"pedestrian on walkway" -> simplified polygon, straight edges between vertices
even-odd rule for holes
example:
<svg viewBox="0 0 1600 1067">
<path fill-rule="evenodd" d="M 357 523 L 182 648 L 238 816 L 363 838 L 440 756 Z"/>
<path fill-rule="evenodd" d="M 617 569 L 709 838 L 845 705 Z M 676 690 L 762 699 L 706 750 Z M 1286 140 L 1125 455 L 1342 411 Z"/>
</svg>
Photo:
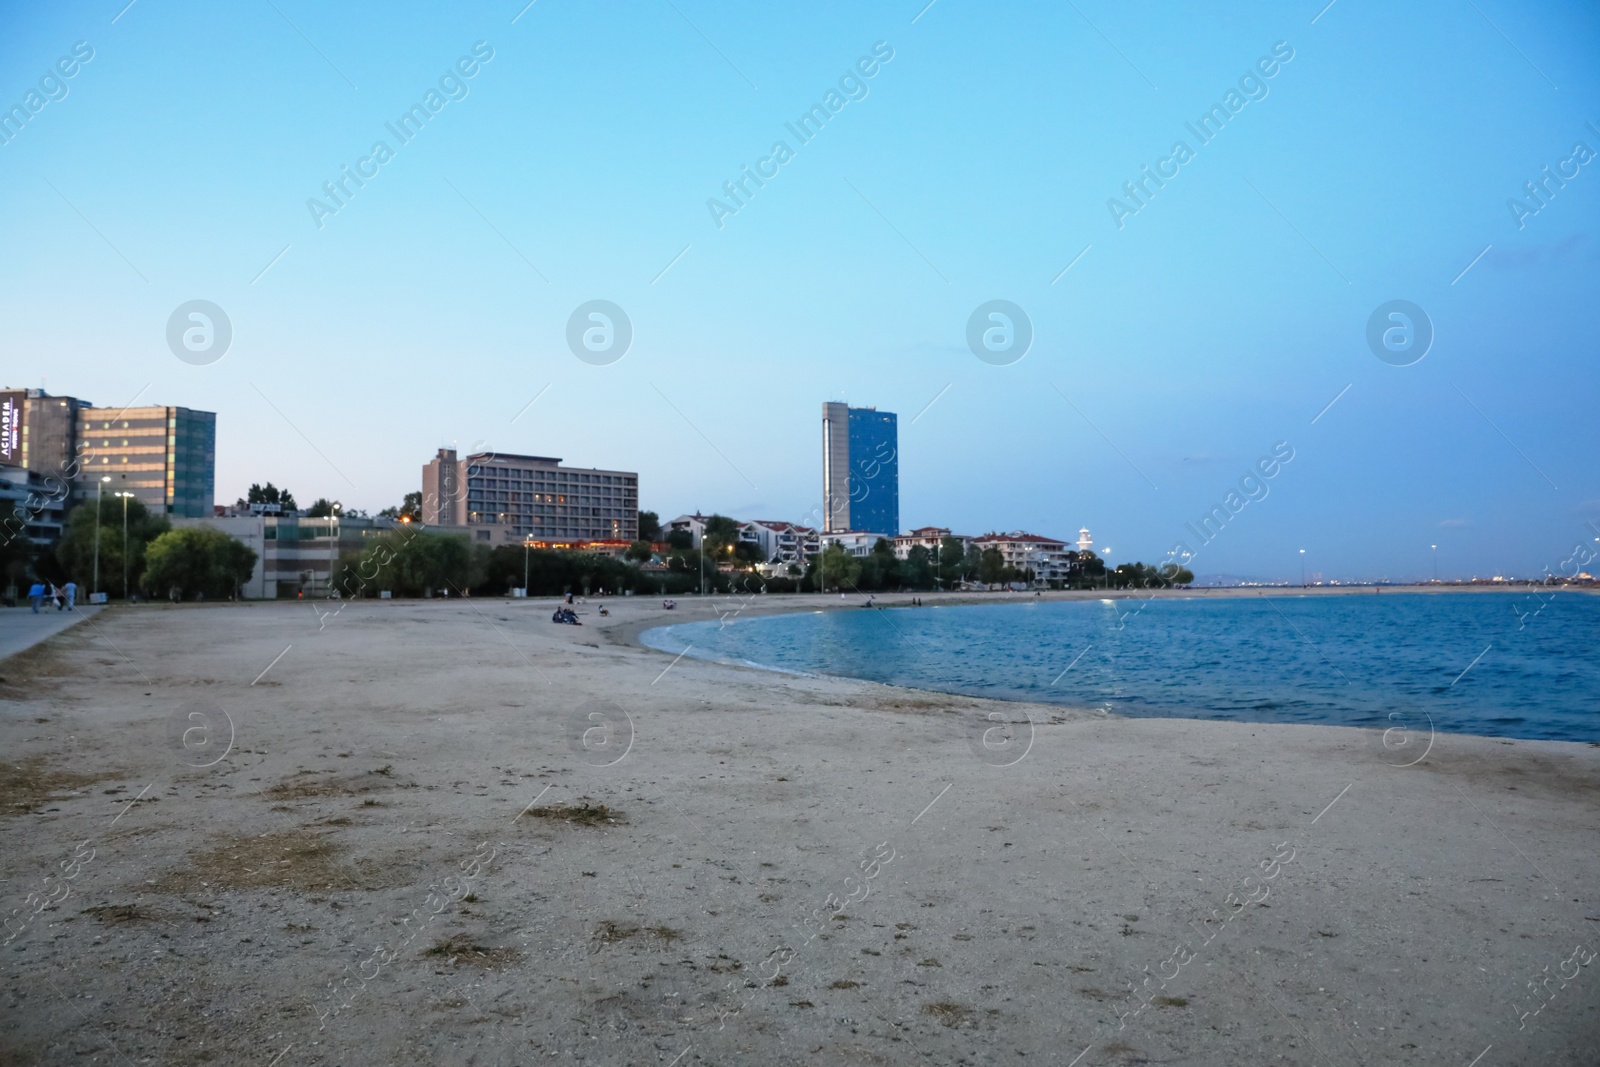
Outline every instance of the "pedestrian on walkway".
<svg viewBox="0 0 1600 1067">
<path fill-rule="evenodd" d="M 45 594 L 45 589 L 42 583 L 34 582 L 30 587 L 28 594 L 30 601 L 33 613 L 38 614 Z"/>
<path fill-rule="evenodd" d="M 78 585 L 73 581 L 69 580 L 65 587 L 66 601 L 66 606 L 68 610 L 75 610 L 75 601 Z"/>
</svg>

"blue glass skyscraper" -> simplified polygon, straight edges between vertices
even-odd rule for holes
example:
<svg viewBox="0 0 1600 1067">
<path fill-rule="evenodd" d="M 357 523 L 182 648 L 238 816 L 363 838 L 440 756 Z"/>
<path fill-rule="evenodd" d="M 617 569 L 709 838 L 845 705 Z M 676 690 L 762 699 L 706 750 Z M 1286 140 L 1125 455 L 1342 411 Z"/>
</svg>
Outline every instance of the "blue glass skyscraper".
<svg viewBox="0 0 1600 1067">
<path fill-rule="evenodd" d="M 823 407 L 824 493 L 826 504 L 823 529 L 828 532 L 849 530 L 869 532 L 892 538 L 899 532 L 897 415 L 872 408 L 852 408 L 842 403 L 824 402 Z"/>
</svg>

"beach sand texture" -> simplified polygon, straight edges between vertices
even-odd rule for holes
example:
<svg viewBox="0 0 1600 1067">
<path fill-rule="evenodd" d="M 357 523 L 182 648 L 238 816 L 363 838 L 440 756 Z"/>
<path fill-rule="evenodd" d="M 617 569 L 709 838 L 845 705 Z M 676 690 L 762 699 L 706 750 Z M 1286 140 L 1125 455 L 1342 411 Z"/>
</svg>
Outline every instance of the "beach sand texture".
<svg viewBox="0 0 1600 1067">
<path fill-rule="evenodd" d="M 733 600 L 610 599 L 604 620 L 591 597 L 581 628 L 551 625 L 552 599 L 355 603 L 334 614 L 308 604 L 117 608 L 0 664 L 0 872 L 5 920 L 0 1062 L 162 1064 L 863 1064 L 1048 1063 L 1592 1065 L 1600 1061 L 1600 851 L 1600 746 L 1447 735 L 1395 737 L 1351 729 L 1105 717 L 1094 710 L 991 702 L 835 678 L 790 676 L 669 656 L 637 646 L 639 631 L 662 623 L 841 604 L 836 597 Z"/>
</svg>

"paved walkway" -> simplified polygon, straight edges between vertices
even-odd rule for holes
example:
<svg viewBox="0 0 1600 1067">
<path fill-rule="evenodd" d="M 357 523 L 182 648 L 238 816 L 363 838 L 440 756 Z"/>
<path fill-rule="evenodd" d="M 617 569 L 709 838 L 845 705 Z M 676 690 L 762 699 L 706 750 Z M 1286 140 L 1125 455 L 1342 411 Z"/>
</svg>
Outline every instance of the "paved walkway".
<svg viewBox="0 0 1600 1067">
<path fill-rule="evenodd" d="M 61 631 L 101 611 L 102 607 L 91 607 L 80 602 L 74 611 L 57 611 L 53 605 L 41 608 L 40 614 L 35 615 L 26 603 L 16 608 L 0 608 L 0 659 L 14 655 Z"/>
</svg>

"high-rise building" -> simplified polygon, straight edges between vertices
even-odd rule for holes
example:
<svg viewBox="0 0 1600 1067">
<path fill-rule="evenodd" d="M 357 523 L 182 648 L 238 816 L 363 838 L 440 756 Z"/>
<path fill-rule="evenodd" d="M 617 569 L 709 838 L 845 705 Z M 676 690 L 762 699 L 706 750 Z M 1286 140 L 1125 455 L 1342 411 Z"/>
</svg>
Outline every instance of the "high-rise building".
<svg viewBox="0 0 1600 1067">
<path fill-rule="evenodd" d="M 39 389 L 0 390 L 0 464 L 21 468 L 39 475 L 67 479 L 73 476 L 72 460 L 77 454 L 78 430 L 81 411 L 91 406 L 87 402 L 71 397 L 55 397 Z"/>
<path fill-rule="evenodd" d="M 897 415 L 871 407 L 853 408 L 843 403 L 827 402 L 823 403 L 824 532 L 861 531 L 892 538 L 899 532 L 897 430 Z"/>
<path fill-rule="evenodd" d="M 630 542 L 638 538 L 638 474 L 630 472 L 562 467 L 558 458 L 476 452 L 459 460 L 454 449 L 442 449 L 423 469 L 423 524 L 474 528 L 474 540 L 504 543 L 570 544 L 600 541 Z"/>
<path fill-rule="evenodd" d="M 194 519 L 213 515 L 215 464 L 215 413 L 179 407 L 154 406 L 119 409 L 84 407 L 79 412 L 78 434 L 83 446 L 83 465 L 73 489 L 80 502 L 101 493 L 129 492 L 154 513 Z"/>
<path fill-rule="evenodd" d="M 0 462 L 72 486 L 68 507 L 98 493 L 128 492 L 155 513 L 180 517 L 205 517 L 213 513 L 215 457 L 215 414 L 181 407 L 149 406 L 120 409 L 98 408 L 80 398 L 53 396 L 39 389 L 0 390 Z"/>
</svg>

